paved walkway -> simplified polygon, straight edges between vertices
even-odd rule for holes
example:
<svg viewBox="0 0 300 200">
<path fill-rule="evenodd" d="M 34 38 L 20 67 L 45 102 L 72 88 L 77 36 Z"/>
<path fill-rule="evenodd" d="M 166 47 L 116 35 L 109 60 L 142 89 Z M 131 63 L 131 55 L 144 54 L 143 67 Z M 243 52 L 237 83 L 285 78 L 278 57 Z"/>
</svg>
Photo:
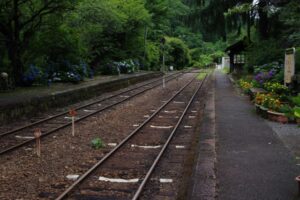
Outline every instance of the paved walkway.
<svg viewBox="0 0 300 200">
<path fill-rule="evenodd" d="M 218 200 L 296 200 L 297 191 L 297 185 L 293 179 L 300 173 L 300 167 L 296 165 L 290 152 L 283 144 L 278 137 L 263 119 L 257 116 L 254 111 L 253 106 L 246 97 L 242 97 L 235 93 L 234 89 L 227 76 L 219 72 L 216 72 L 216 121 L 217 153 L 217 162 L 216 166 L 218 185 Z"/>
</svg>

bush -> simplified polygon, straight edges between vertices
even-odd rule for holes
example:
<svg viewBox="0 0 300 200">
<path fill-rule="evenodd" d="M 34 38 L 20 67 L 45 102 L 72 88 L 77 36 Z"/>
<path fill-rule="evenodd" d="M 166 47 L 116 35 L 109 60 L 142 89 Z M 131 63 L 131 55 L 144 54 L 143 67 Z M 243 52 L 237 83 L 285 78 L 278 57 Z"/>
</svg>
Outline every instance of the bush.
<svg viewBox="0 0 300 200">
<path fill-rule="evenodd" d="M 120 71 L 117 65 L 112 62 L 110 63 L 108 63 L 100 67 L 100 70 L 103 75 L 119 75 L 120 73 Z"/>
<path fill-rule="evenodd" d="M 283 83 L 284 74 L 284 70 L 283 65 L 278 64 L 277 62 L 272 62 L 274 63 L 270 63 L 259 66 L 255 66 L 254 68 L 254 72 L 255 76 L 254 78 L 258 83 L 262 85 L 266 82 L 269 81 L 274 82 L 278 82 Z"/>
<path fill-rule="evenodd" d="M 290 101 L 296 106 L 300 107 L 300 94 L 297 95 L 299 96 L 291 97 Z"/>
<path fill-rule="evenodd" d="M 279 83 L 278 83 L 267 82 L 263 84 L 263 88 L 267 90 L 269 92 L 280 95 L 289 95 L 290 92 L 288 87 L 285 86 Z"/>
<path fill-rule="evenodd" d="M 152 42 L 148 41 L 146 45 L 146 60 L 144 64 L 147 69 L 158 70 L 159 68 L 160 57 L 160 53 L 159 44 Z"/>
<path fill-rule="evenodd" d="M 40 83 L 42 82 L 43 74 L 41 70 L 36 66 L 32 64 L 26 71 L 23 75 L 22 79 L 24 87 L 25 86 L 31 86 L 35 83 L 41 84 Z"/>
<path fill-rule="evenodd" d="M 251 81 L 243 80 L 245 79 L 240 79 L 238 82 L 239 85 L 242 89 L 244 93 L 248 94 L 250 93 L 250 89 L 253 87 L 253 83 Z"/>
<path fill-rule="evenodd" d="M 117 62 L 113 62 L 114 66 L 115 64 L 117 68 L 118 66 L 118 68 L 120 72 L 121 73 L 125 73 L 123 74 L 130 73 L 134 73 L 134 72 L 138 66 L 136 66 L 136 64 L 132 61 L 134 60 L 124 60 L 126 61 Z"/>
<path fill-rule="evenodd" d="M 247 60 L 246 67 L 249 69 L 247 70 L 251 72 L 253 71 L 252 67 L 258 65 L 262 65 L 265 63 L 270 63 L 274 61 L 278 61 L 282 63 L 283 63 L 284 59 L 284 49 L 282 49 L 278 41 L 273 39 L 268 39 L 270 40 L 265 40 L 257 42 L 252 43 L 247 49 L 246 52 Z"/>
<path fill-rule="evenodd" d="M 167 65 L 171 65 L 175 67 L 175 69 L 180 70 L 184 68 L 185 67 L 189 66 L 189 65 L 191 61 L 191 57 L 188 46 L 180 39 L 178 38 L 166 37 L 166 63 Z"/>
</svg>

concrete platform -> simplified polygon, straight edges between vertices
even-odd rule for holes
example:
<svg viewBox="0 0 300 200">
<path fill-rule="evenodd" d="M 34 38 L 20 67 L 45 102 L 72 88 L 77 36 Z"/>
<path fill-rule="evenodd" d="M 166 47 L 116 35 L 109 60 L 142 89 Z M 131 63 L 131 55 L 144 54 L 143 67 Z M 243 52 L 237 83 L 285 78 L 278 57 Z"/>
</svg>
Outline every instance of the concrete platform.
<svg viewBox="0 0 300 200">
<path fill-rule="evenodd" d="M 231 200 L 296 200 L 298 191 L 297 184 L 294 180 L 296 176 L 300 175 L 300 167 L 296 162 L 295 157 L 278 136 L 272 127 L 266 121 L 255 114 L 254 108 L 247 96 L 242 96 L 237 93 L 226 75 L 217 71 L 215 74 L 215 108 L 211 102 L 212 96 L 208 102 L 207 106 L 200 138 L 199 150 L 193 176 L 191 183 L 191 193 L 189 199 L 208 200 L 208 199 Z"/>
<path fill-rule="evenodd" d="M 7 121 L 22 117 L 30 117 L 39 112 L 43 112 L 53 108 L 62 107 L 88 99 L 102 94 L 106 92 L 117 90 L 142 81 L 161 76 L 161 72 L 139 72 L 134 74 L 123 74 L 119 76 L 99 76 L 92 79 L 88 79 L 78 84 L 66 83 L 56 83 L 49 87 L 45 86 L 41 86 L 26 88 L 19 88 L 12 92 L 0 93 L 0 125 Z"/>
</svg>

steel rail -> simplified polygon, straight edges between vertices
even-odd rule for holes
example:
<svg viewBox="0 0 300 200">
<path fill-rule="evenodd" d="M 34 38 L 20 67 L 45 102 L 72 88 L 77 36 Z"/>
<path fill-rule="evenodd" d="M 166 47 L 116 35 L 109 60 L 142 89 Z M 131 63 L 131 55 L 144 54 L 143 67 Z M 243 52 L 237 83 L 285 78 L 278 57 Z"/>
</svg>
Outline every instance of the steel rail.
<svg viewBox="0 0 300 200">
<path fill-rule="evenodd" d="M 137 128 L 133 131 L 124 139 L 113 149 L 108 153 L 98 162 L 87 171 L 81 176 L 69 187 L 58 197 L 54 200 L 61 200 L 67 197 L 68 194 L 77 186 L 89 176 L 94 170 L 98 168 L 108 159 L 115 153 L 125 144 L 141 129 L 152 119 L 164 108 L 176 97 L 189 85 L 194 81 L 195 77 L 185 85 L 178 91 L 168 100 L 160 107 L 148 118 Z"/>
<path fill-rule="evenodd" d="M 19 131 L 23 130 L 42 123 L 53 119 L 68 114 L 69 111 L 65 111 L 50 117 L 43 119 L 27 125 L 17 128 L 13 130 L 8 131 L 4 133 L 0 134 L 0 138 L 7 135 L 12 134 Z M 155 80 L 137 87 L 130 89 L 127 90 L 111 96 L 95 101 L 81 106 L 75 108 L 75 110 L 77 110 L 85 108 L 94 104 L 96 104 L 110 99 L 131 91 L 142 88 L 143 87 L 151 84 L 162 80 L 164 78 L 160 78 L 157 80 Z M 176 75 L 181 73 L 183 72 L 180 72 L 166 76 L 168 77 Z"/>
<path fill-rule="evenodd" d="M 176 125 L 172 131 L 166 142 L 162 148 L 160 152 L 153 163 L 146 175 L 139 187 L 135 193 L 133 198 L 131 199 L 133 200 L 137 200 L 140 196 L 146 184 L 149 180 L 153 172 L 161 158 L 165 152 L 170 143 L 174 136 L 177 130 L 186 114 L 191 105 L 195 98 L 195 97 L 199 91 L 202 87 L 204 82 L 205 82 L 207 75 L 205 77 L 199 86 L 194 93 L 185 109 L 182 114 Z"/>
<path fill-rule="evenodd" d="M 96 111 L 86 115 L 80 118 L 75 120 L 75 122 L 78 122 L 83 120 L 98 113 L 103 111 L 120 104 L 128 100 L 141 94 L 145 92 L 161 85 L 161 83 L 159 83 L 155 85 L 137 93 L 133 95 L 114 103 L 110 105 L 104 107 Z M 24 141 L 18 144 L 5 149 L 1 151 L 0 152 L 0 156 L 10 152 L 19 148 L 23 146 L 34 142 L 35 140 L 35 138 Z M 62 125 L 52 130 L 42 134 L 40 138 L 42 139 L 43 138 L 62 129 L 67 127 L 71 125 L 72 123 L 73 122 L 69 122 L 67 123 Z M 172 80 L 179 76 L 177 76 L 167 80 L 167 82 Z"/>
</svg>

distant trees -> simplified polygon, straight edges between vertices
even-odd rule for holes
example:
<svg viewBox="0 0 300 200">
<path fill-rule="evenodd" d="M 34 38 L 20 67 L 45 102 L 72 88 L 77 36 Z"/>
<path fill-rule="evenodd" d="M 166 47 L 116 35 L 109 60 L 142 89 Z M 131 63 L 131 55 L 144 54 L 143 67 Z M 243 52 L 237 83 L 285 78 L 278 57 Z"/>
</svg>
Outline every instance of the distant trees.
<svg viewBox="0 0 300 200">
<path fill-rule="evenodd" d="M 0 0 L 0 71 L 7 71 L 17 85 L 22 85 L 24 74 L 33 64 L 37 70 L 43 73 L 45 79 L 51 79 L 58 72 L 66 74 L 79 66 L 84 66 L 83 72 L 89 66 L 95 70 L 101 70 L 101 66 L 112 61 L 120 61 L 131 59 L 138 61 L 143 65 L 144 69 L 160 69 L 162 64 L 162 46 L 160 42 L 162 38 L 167 38 L 167 64 L 175 66 L 179 69 L 185 66 L 203 66 L 216 61 L 221 55 L 227 43 L 231 43 L 246 36 L 254 43 L 247 52 L 256 52 L 260 47 L 254 44 L 263 43 L 269 40 L 276 43 L 270 47 L 275 48 L 273 52 L 279 53 L 278 47 L 294 45 L 299 45 L 299 0 L 288 1 L 258 0 L 256 5 L 250 0 L 125 0 L 14 0 Z"/>
<path fill-rule="evenodd" d="M 204 0 L 200 1 L 196 0 L 184 0 L 189 5 L 194 5 L 192 10 L 187 17 L 186 20 L 194 29 L 198 29 L 203 35 L 203 40 L 215 42 L 221 38 L 225 41 L 231 44 L 247 36 L 248 40 L 252 42 L 250 47 L 247 50 L 249 65 L 265 64 L 261 62 L 270 62 L 275 60 L 283 62 L 282 61 L 283 56 L 278 56 L 283 54 L 283 49 L 287 47 L 299 46 L 300 36 L 299 20 L 300 18 L 300 4 L 299 0 L 259 0 L 255 1 L 251 0 Z"/>
</svg>

